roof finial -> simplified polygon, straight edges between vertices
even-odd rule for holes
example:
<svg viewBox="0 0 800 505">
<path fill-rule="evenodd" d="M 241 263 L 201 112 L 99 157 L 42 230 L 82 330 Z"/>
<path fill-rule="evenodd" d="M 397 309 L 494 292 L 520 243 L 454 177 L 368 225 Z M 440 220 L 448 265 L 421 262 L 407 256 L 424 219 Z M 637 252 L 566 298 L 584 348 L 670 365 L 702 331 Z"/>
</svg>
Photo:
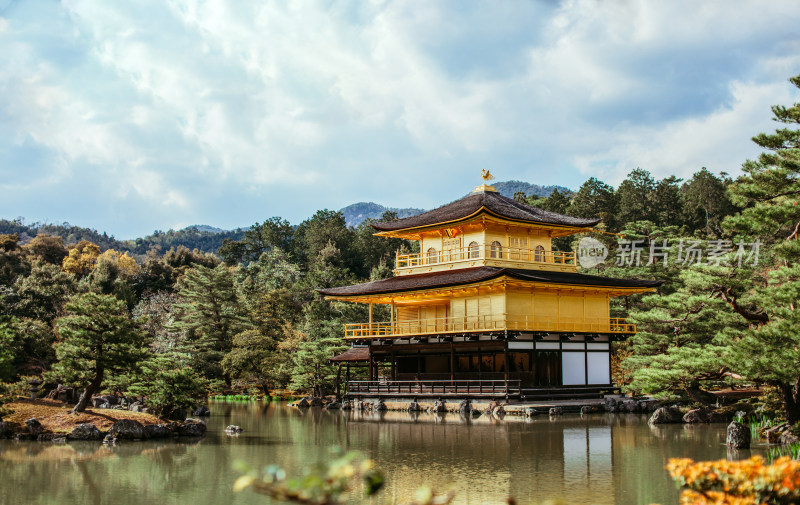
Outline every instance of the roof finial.
<svg viewBox="0 0 800 505">
<path fill-rule="evenodd" d="M 498 192 L 493 186 L 487 185 L 488 181 L 495 179 L 495 177 L 491 174 L 489 170 L 483 169 L 481 172 L 481 176 L 483 180 L 483 184 L 480 186 L 474 188 L 473 193 L 488 192 L 486 191 L 493 192 Z"/>
</svg>

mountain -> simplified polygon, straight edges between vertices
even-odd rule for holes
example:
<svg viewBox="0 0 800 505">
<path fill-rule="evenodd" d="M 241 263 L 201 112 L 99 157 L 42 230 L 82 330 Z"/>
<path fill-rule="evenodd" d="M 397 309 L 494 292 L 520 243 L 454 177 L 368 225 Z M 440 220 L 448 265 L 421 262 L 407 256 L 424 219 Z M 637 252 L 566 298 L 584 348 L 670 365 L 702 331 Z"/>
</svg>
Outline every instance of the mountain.
<svg viewBox="0 0 800 505">
<path fill-rule="evenodd" d="M 360 202 L 347 206 L 340 210 L 343 214 L 345 218 L 347 226 L 355 227 L 368 218 L 375 219 L 379 219 L 385 211 L 391 211 L 396 212 L 399 218 L 404 218 L 424 212 L 424 209 L 410 208 L 391 208 L 372 202 Z"/>
<path fill-rule="evenodd" d="M 522 192 L 527 196 L 535 195 L 541 197 L 547 197 L 556 189 L 562 193 L 566 192 L 571 194 L 573 191 L 566 187 L 554 185 L 542 186 L 540 185 L 513 180 L 511 181 L 506 181 L 490 184 L 494 186 L 500 194 L 509 198 L 513 198 L 515 193 Z"/>
<path fill-rule="evenodd" d="M 0 234 L 18 234 L 23 244 L 29 241 L 38 234 L 44 234 L 62 237 L 67 245 L 74 244 L 82 240 L 87 240 L 99 246 L 101 250 L 114 249 L 118 251 L 126 251 L 136 255 L 144 255 L 151 247 L 158 246 L 162 251 L 166 251 L 173 247 L 184 246 L 190 249 L 198 249 L 204 252 L 216 252 L 226 238 L 240 240 L 244 235 L 244 229 L 224 230 L 206 225 L 193 225 L 180 230 L 169 230 L 165 232 L 157 230 L 151 235 L 133 240 L 119 240 L 105 233 L 101 233 L 93 229 L 75 226 L 65 222 L 60 224 L 34 223 L 27 224 L 21 219 L 12 220 L 0 219 Z"/>
<path fill-rule="evenodd" d="M 396 212 L 399 218 L 407 217 L 424 212 L 425 209 L 411 208 L 388 208 L 382 205 L 372 202 L 362 202 L 350 205 L 340 210 L 344 215 L 348 226 L 356 227 L 363 221 L 368 218 L 375 219 L 379 219 L 384 212 L 388 210 Z M 534 195 L 542 197 L 548 197 L 556 188 L 560 192 L 573 193 L 570 189 L 562 186 L 552 185 L 544 186 L 514 180 L 499 182 L 492 184 L 500 194 L 509 198 L 513 198 L 516 192 L 522 192 L 529 196 Z"/>
</svg>

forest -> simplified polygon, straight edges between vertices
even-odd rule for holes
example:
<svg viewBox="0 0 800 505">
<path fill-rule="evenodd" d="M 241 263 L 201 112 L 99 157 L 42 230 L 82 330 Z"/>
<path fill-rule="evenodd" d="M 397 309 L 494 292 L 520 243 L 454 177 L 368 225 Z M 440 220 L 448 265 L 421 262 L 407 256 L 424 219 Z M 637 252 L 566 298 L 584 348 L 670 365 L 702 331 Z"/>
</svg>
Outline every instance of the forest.
<svg viewBox="0 0 800 505">
<path fill-rule="evenodd" d="M 341 212 L 322 210 L 296 226 L 277 216 L 233 236 L 223 237 L 216 254 L 156 243 L 131 253 L 114 242 L 42 233 L 23 241 L 19 230 L 0 235 L 0 378 L 6 391 L 21 391 L 32 377 L 42 378 L 49 388 L 63 383 L 83 392 L 75 410 L 85 409 L 92 394 L 102 391 L 124 391 L 147 397 L 150 406 L 163 415 L 195 404 L 198 397 L 217 392 L 269 393 L 278 390 L 319 394 L 331 393 L 335 371 L 326 360 L 346 348 L 341 325 L 367 320 L 365 307 L 325 300 L 314 290 L 390 277 L 396 251 L 413 251 L 415 243 L 373 236 L 370 219 L 350 228 Z M 592 236 L 609 246 L 609 260 L 588 273 L 618 277 L 666 280 L 658 293 L 617 300 L 614 311 L 638 324 L 639 333 L 617 346 L 616 380 L 630 392 L 706 404 L 714 400 L 708 391 L 721 387 L 765 386 L 766 398 L 793 423 L 800 419 L 800 316 L 795 309 L 800 293 L 800 181 L 800 104 L 772 107 L 778 130 L 752 138 L 764 150 L 758 159 L 743 162 L 741 175 L 715 174 L 702 167 L 685 181 L 673 176 L 657 180 L 644 168 L 634 168 L 616 188 L 592 177 L 573 192 L 555 190 L 547 197 L 517 193 L 514 198 L 556 213 L 604 219 Z M 574 250 L 582 235 L 555 241 L 560 250 Z M 641 246 L 641 261 L 631 261 L 631 243 Z M 696 261 L 684 261 L 688 243 L 697 251 Z M 739 244 L 750 244 L 745 262 Z M 790 81 L 800 89 L 800 75 Z M 380 220 L 396 218 L 388 211 Z"/>
</svg>

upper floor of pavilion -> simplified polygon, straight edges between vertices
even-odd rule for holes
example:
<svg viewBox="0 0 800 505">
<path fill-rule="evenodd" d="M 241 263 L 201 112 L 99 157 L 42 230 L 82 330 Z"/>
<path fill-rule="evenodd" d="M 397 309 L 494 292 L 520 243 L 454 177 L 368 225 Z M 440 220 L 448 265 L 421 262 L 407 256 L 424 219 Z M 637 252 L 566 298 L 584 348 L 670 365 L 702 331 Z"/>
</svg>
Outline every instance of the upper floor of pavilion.
<svg viewBox="0 0 800 505">
<path fill-rule="evenodd" d="M 502 195 L 492 186 L 486 184 L 488 173 L 484 172 L 484 183 L 467 196 L 438 208 L 413 216 L 388 222 L 372 223 L 379 236 L 401 238 L 419 242 L 419 254 L 396 254 L 395 275 L 406 275 L 485 266 L 505 268 L 578 272 L 574 253 L 553 250 L 552 239 L 592 230 L 602 219 L 573 217 L 548 211 L 522 203 Z"/>
</svg>

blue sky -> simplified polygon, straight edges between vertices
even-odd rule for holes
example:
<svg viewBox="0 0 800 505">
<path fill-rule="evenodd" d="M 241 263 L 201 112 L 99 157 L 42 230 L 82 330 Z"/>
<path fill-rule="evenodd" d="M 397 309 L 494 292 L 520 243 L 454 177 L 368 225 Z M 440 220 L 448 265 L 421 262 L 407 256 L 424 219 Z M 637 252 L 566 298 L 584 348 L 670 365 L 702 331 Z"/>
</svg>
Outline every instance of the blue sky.
<svg viewBox="0 0 800 505">
<path fill-rule="evenodd" d="M 769 107 L 799 100 L 787 78 L 800 73 L 800 7 L 795 1 L 623 1 L 507 2 L 429 1 L 264 2 L 0 0 L 0 217 L 75 223 L 129 239 L 163 229 L 202 223 L 231 229 L 278 215 L 297 223 L 322 208 L 336 209 L 363 200 L 391 206 L 430 208 L 462 196 L 479 182 L 480 169 L 488 168 L 500 179 L 577 187 L 591 175 L 616 185 L 637 165 L 661 178 L 673 174 L 686 178 L 703 166 L 736 175 L 742 162 L 759 154 L 749 137 L 774 128 Z"/>
</svg>

